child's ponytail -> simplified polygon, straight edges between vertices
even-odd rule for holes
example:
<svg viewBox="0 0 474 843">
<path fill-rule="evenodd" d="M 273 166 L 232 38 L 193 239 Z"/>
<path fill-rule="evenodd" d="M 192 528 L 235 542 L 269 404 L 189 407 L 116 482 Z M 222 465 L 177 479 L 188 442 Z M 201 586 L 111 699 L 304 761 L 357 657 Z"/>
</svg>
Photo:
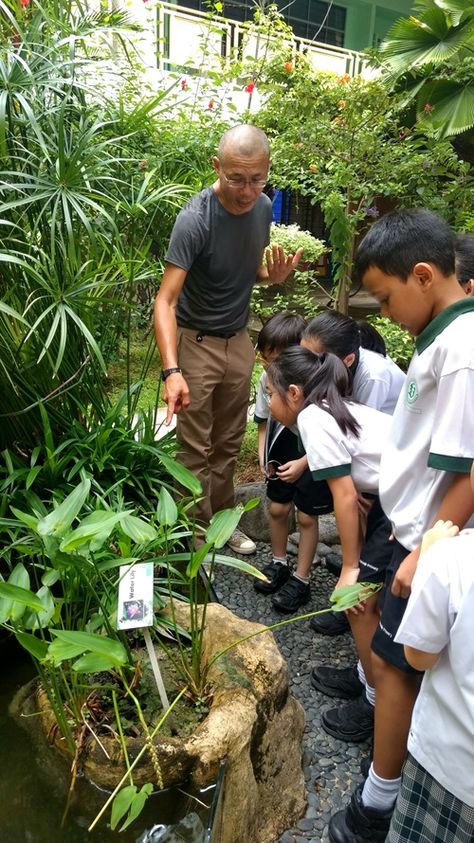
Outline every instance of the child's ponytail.
<svg viewBox="0 0 474 843">
<path fill-rule="evenodd" d="M 306 348 L 294 346 L 284 351 L 269 365 L 267 376 L 283 400 L 291 383 L 301 388 L 306 399 L 305 406 L 313 403 L 332 415 L 343 433 L 351 432 L 355 435 L 359 434 L 360 426 L 348 409 L 343 399 L 348 393 L 350 388 L 350 378 L 347 368 L 337 356 L 328 353 L 316 354 Z"/>
</svg>

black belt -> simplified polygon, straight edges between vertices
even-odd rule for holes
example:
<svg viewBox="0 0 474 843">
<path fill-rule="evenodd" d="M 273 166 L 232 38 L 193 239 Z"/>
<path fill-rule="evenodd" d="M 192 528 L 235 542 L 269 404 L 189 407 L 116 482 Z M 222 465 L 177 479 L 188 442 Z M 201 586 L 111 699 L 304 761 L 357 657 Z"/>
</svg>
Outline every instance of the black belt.
<svg viewBox="0 0 474 843">
<path fill-rule="evenodd" d="M 196 341 L 201 342 L 205 336 L 215 337 L 216 338 L 229 339 L 235 336 L 238 332 L 235 331 L 231 332 L 217 332 L 213 331 L 196 329 L 190 326 L 178 326 L 189 330 L 196 331 Z"/>
</svg>

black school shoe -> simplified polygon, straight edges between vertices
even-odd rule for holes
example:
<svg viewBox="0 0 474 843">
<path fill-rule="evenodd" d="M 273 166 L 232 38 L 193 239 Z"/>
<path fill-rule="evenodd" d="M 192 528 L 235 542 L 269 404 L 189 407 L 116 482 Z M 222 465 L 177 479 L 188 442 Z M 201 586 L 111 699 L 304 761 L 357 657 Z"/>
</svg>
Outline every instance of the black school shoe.
<svg viewBox="0 0 474 843">
<path fill-rule="evenodd" d="M 318 665 L 313 668 L 311 676 L 311 683 L 314 688 L 328 696 L 343 699 L 354 699 L 361 696 L 363 690 L 363 686 L 359 679 L 357 667 L 336 668 L 328 666 Z"/>
<path fill-rule="evenodd" d="M 324 614 L 313 617 L 310 621 L 310 626 L 313 631 L 319 634 L 329 636 L 334 636 L 346 633 L 350 630 L 350 625 L 344 612 L 327 612 Z"/>
<path fill-rule="evenodd" d="M 293 575 L 291 575 L 285 585 L 272 597 L 273 606 L 279 611 L 283 613 L 291 613 L 295 612 L 309 601 L 311 596 L 311 592 L 309 584 L 304 583 Z"/>
<path fill-rule="evenodd" d="M 344 741 L 358 743 L 363 741 L 372 736 L 374 727 L 374 707 L 368 702 L 364 693 L 357 699 L 342 707 L 324 712 L 321 719 L 323 729 L 332 736 Z"/>
<path fill-rule="evenodd" d="M 356 788 L 346 809 L 336 813 L 330 819 L 328 830 L 330 843 L 384 843 L 389 830 L 393 809 L 385 812 L 366 807 L 362 803 L 363 782 Z"/>
<path fill-rule="evenodd" d="M 279 563 L 271 562 L 262 571 L 270 582 L 265 582 L 261 580 L 255 579 L 253 584 L 256 591 L 263 594 L 272 594 L 279 590 L 288 580 L 291 573 L 290 569 L 287 565 Z"/>
</svg>

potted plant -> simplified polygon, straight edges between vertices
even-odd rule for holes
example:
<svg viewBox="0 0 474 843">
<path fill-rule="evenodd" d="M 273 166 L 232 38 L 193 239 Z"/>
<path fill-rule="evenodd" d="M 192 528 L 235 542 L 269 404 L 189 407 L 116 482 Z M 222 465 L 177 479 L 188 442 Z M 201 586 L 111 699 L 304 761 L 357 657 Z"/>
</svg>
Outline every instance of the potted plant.
<svg viewBox="0 0 474 843">
<path fill-rule="evenodd" d="M 30 513 L 13 508 L 12 517 L 1 522 L 10 537 L 8 550 L 16 561 L 5 581 L 0 582 L 0 621 L 35 659 L 42 689 L 29 701 L 62 752 L 71 757 L 74 778 L 79 769 L 104 786 L 115 790 L 112 822 L 123 826 L 134 820 L 152 790 L 191 777 L 199 787 L 214 781 L 223 756 L 228 758 L 225 792 L 226 829 L 223 842 L 244 833 L 245 839 L 269 840 L 303 813 L 304 799 L 300 743 L 305 721 L 301 707 L 289 696 L 287 667 L 270 635 L 253 637 L 261 628 L 236 618 L 221 606 L 208 606 L 209 586 L 199 595 L 198 570 L 206 556 L 211 564 L 233 565 L 255 576 L 263 576 L 248 563 L 218 554 L 245 509 L 241 506 L 216 514 L 207 530 L 205 545 L 197 552 L 184 549 L 183 541 L 192 540 L 195 526 L 188 514 L 201 488 L 192 474 L 164 454 L 160 457 L 169 474 L 190 492 L 190 498 L 176 501 L 165 484 L 161 487 L 156 512 L 150 520 L 139 516 L 128 506 L 105 506 L 91 495 L 91 479 L 85 476 L 54 510 L 46 511 L 39 501 Z M 145 563 L 155 567 L 153 644 L 161 664 L 166 660 L 176 678 L 168 687 L 169 703 L 157 708 L 158 693 L 151 694 L 151 669 L 140 631 L 131 634 L 117 629 L 117 589 L 126 572 Z M 176 735 L 186 699 L 205 716 L 188 735 Z M 287 808 L 273 796 L 282 790 L 294 789 Z M 248 800 L 244 810 L 238 792 L 245 780 Z M 286 732 L 289 744 L 283 747 L 280 736 Z M 171 723 L 171 734 L 161 730 Z M 139 693 L 145 679 L 146 694 Z M 137 737 L 130 734 L 130 721 Z"/>
</svg>

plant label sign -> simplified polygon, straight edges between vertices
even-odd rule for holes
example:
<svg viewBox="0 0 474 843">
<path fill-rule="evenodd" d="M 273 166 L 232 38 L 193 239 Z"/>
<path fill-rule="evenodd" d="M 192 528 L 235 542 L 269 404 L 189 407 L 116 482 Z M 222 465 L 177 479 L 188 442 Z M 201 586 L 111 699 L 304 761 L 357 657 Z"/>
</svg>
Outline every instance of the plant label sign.
<svg viewBox="0 0 474 843">
<path fill-rule="evenodd" d="M 124 630 L 153 626 L 153 562 L 146 563 L 138 563 L 131 566 L 124 565 L 120 567 L 120 577 L 118 599 L 117 628 Z"/>
</svg>

